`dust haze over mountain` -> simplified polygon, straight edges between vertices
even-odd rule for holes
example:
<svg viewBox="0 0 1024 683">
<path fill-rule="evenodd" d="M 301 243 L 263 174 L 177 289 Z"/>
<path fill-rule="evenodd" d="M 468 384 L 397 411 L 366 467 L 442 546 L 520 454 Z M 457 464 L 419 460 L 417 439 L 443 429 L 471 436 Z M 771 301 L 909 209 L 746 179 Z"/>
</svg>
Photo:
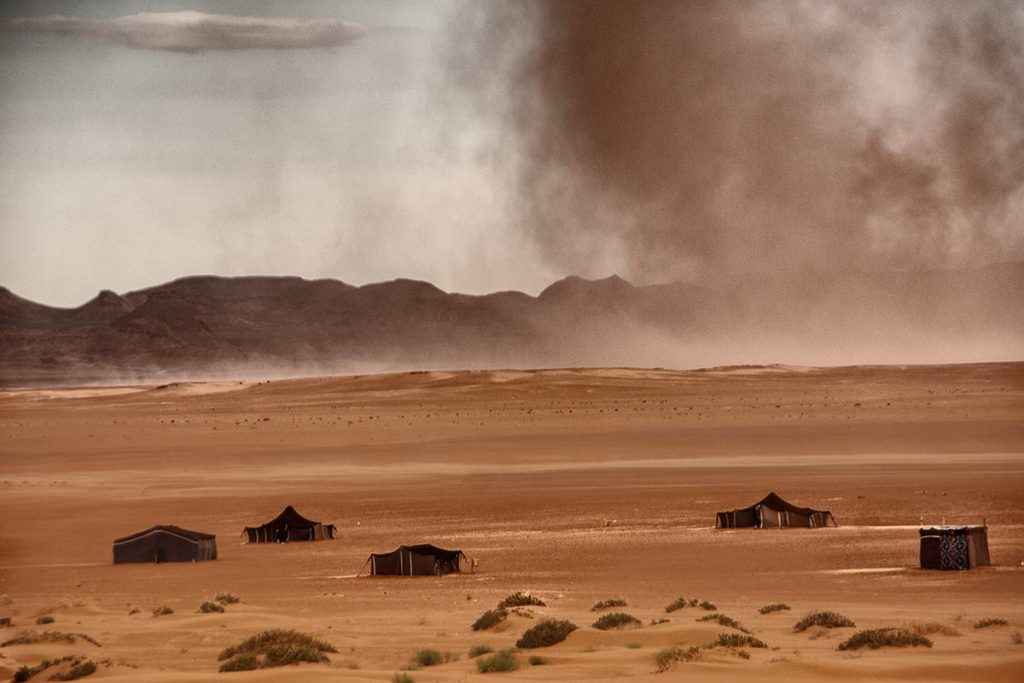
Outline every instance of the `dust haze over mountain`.
<svg viewBox="0 0 1024 683">
<path fill-rule="evenodd" d="M 759 273 L 814 270 L 814 287 L 822 287 L 821 273 L 855 270 L 961 267 L 1017 259 L 1024 255 L 1024 6 L 1015 2 L 703 2 L 594 0 L 589 2 L 533 2 L 470 3 L 460 16 L 451 58 L 460 92 L 474 99 L 480 113 L 502 121 L 493 146 L 514 163 L 516 217 L 552 261 L 568 272 L 588 273 L 607 254 L 624 254 L 630 276 L 649 281 L 731 282 Z M 801 305 L 799 290 L 790 303 Z"/>
</svg>

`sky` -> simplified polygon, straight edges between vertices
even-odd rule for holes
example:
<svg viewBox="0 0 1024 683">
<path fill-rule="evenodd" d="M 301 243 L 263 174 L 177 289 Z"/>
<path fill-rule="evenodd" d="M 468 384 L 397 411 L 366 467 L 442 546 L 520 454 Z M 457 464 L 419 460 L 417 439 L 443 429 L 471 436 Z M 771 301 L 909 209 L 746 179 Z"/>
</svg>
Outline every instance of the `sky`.
<svg viewBox="0 0 1024 683">
<path fill-rule="evenodd" d="M 24 297 L 51 305 L 76 306 L 107 288 L 122 293 L 190 275 L 294 275 L 360 284 L 402 277 L 427 280 L 448 291 L 475 293 L 516 289 L 535 294 L 558 277 L 619 274 L 635 282 L 741 282 L 752 273 L 810 271 L 806 282 L 839 284 L 848 270 L 966 268 L 1024 259 L 1024 5 L 1013 0 L 798 0 L 673 0 L 560 2 L 537 0 L 293 0 L 93 0 L 5 1 L 0 4 L 0 284 Z"/>
<path fill-rule="evenodd" d="M 510 228 L 503 209 L 502 181 L 474 143 L 484 129 L 441 96 L 443 55 L 451 38 L 452 2 L 297 1 L 187 2 L 97 0 L 90 2 L 0 2 L 0 237 L 0 283 L 21 296 L 50 305 L 79 306 L 103 289 L 125 292 L 193 274 L 329 277 L 356 284 L 402 277 L 430 280 L 444 289 L 474 293 L 513 288 L 537 291 L 559 275 L 557 267 L 532 256 L 533 242 Z M 220 16 L 214 31 L 190 30 L 184 11 Z"/>
</svg>

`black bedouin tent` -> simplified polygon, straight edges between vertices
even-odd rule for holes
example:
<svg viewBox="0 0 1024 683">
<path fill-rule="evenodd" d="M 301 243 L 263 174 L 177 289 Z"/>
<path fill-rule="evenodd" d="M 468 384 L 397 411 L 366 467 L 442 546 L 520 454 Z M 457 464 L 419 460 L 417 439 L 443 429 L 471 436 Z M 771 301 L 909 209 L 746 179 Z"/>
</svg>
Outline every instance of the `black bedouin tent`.
<svg viewBox="0 0 1024 683">
<path fill-rule="evenodd" d="M 945 526 L 921 528 L 919 532 L 920 538 L 920 566 L 924 569 L 961 570 L 991 565 L 987 540 L 987 525 L 976 526 Z"/>
<path fill-rule="evenodd" d="M 335 538 L 336 528 L 333 524 L 324 525 L 320 522 L 307 519 L 295 510 L 292 506 L 288 505 L 278 516 L 263 525 L 255 527 L 245 527 L 242 532 L 250 543 L 305 541 L 331 539 Z"/>
<path fill-rule="evenodd" d="M 216 536 L 169 525 L 158 525 L 137 533 L 117 539 L 113 543 L 113 563 L 178 562 L 193 562 L 217 559 Z"/>
<path fill-rule="evenodd" d="M 716 528 L 771 528 L 792 527 L 815 528 L 839 525 L 830 511 L 798 507 L 784 500 L 772 491 L 765 498 L 749 507 L 730 511 L 717 513 Z"/>
<path fill-rule="evenodd" d="M 370 565 L 370 575 L 435 576 L 461 572 L 461 562 L 467 558 L 461 550 L 450 550 L 439 548 L 430 544 L 403 545 L 388 553 L 371 553 L 364 566 Z"/>
</svg>

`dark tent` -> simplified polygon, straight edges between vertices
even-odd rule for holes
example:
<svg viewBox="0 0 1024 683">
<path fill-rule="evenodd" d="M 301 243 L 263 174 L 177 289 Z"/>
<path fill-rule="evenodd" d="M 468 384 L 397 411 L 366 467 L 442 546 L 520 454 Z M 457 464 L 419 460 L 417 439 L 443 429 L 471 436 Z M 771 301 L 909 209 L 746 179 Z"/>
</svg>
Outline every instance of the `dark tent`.
<svg viewBox="0 0 1024 683">
<path fill-rule="evenodd" d="M 987 540 L 987 526 L 981 526 L 946 526 L 923 528 L 919 529 L 920 541 L 920 566 L 924 569 L 962 570 L 980 566 L 991 565 Z"/>
<path fill-rule="evenodd" d="M 244 527 L 243 532 L 249 542 L 281 542 L 323 540 L 335 538 L 336 528 L 333 524 L 325 525 L 319 522 L 305 518 L 289 505 L 274 519 L 258 527 Z"/>
<path fill-rule="evenodd" d="M 772 491 L 764 499 L 747 508 L 717 513 L 716 528 L 772 528 L 791 527 L 816 528 L 829 526 L 834 527 L 838 526 L 834 517 L 830 511 L 799 507 L 787 502 Z"/>
<path fill-rule="evenodd" d="M 428 544 L 406 546 L 404 545 L 389 553 L 372 553 L 367 560 L 371 575 L 397 575 L 408 576 L 441 575 L 461 572 L 461 561 L 467 558 L 461 550 L 447 550 Z"/>
<path fill-rule="evenodd" d="M 113 541 L 113 563 L 170 562 L 192 562 L 217 559 L 216 539 L 214 535 L 183 529 L 177 526 L 159 525 Z"/>
</svg>

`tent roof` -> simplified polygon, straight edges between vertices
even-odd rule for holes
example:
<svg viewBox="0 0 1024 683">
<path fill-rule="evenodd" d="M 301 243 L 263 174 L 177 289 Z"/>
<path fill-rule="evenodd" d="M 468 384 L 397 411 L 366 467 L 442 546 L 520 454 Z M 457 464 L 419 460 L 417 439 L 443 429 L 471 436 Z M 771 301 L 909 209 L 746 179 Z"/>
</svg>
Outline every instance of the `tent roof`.
<svg viewBox="0 0 1024 683">
<path fill-rule="evenodd" d="M 273 519 L 261 526 L 269 526 L 284 522 L 290 526 L 314 526 L 321 523 L 307 518 L 306 518 L 296 511 L 293 506 L 289 505 Z"/>
<path fill-rule="evenodd" d="M 120 538 L 114 540 L 114 544 L 126 542 L 140 538 L 156 532 L 161 532 L 173 534 L 187 539 L 192 541 L 211 540 L 216 539 L 215 535 L 186 529 L 172 525 L 157 525 L 148 529 Z"/>
<path fill-rule="evenodd" d="M 940 525 L 942 526 L 922 527 L 920 530 L 920 536 L 931 535 L 955 535 L 964 534 L 970 532 L 985 530 L 987 527 L 983 525 Z"/>
<path fill-rule="evenodd" d="M 730 512 L 738 512 L 742 510 L 752 510 L 758 506 L 762 505 L 776 511 L 786 511 L 805 515 L 809 515 L 813 513 L 830 513 L 830 510 L 818 510 L 811 508 L 796 506 L 783 499 L 774 492 L 770 492 L 764 498 L 748 507 L 729 511 Z"/>
<path fill-rule="evenodd" d="M 437 554 L 456 555 L 465 554 L 460 550 L 452 550 L 442 548 L 429 544 L 404 545 L 404 544 L 391 551 L 382 553 L 370 553 L 378 556 L 392 554 L 404 549 L 420 554 Z"/>
</svg>

